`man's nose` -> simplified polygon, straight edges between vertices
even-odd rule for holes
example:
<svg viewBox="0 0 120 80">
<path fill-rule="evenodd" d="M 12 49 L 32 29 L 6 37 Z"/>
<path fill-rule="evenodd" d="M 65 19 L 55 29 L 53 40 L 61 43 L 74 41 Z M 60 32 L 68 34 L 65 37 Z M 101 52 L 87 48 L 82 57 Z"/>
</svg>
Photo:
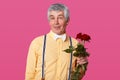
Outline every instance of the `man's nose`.
<svg viewBox="0 0 120 80">
<path fill-rule="evenodd" d="M 55 24 L 59 24 L 59 23 L 58 19 L 55 19 Z"/>
</svg>

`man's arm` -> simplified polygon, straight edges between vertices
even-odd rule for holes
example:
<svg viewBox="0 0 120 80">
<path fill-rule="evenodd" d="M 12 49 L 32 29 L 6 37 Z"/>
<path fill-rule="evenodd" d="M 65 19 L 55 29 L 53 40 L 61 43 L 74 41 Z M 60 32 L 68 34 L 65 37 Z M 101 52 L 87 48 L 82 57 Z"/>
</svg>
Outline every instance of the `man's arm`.
<svg viewBox="0 0 120 80">
<path fill-rule="evenodd" d="M 35 50 L 36 46 L 35 41 L 32 41 L 32 43 L 30 45 L 27 58 L 26 71 L 25 76 L 25 80 L 35 80 L 35 74 L 36 60 L 36 51 L 35 53 L 36 48 Z"/>
</svg>

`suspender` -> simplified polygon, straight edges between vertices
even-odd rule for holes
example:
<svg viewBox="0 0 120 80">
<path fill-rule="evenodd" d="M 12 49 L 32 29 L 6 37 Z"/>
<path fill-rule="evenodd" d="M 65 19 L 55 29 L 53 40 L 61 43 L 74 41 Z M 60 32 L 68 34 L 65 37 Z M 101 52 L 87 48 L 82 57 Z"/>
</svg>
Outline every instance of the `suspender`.
<svg viewBox="0 0 120 80">
<path fill-rule="evenodd" d="M 72 53 L 70 53 L 70 62 L 69 69 L 68 80 L 70 80 L 71 76 L 72 64 Z M 71 37 L 69 37 L 70 41 L 70 46 L 72 46 L 72 41 Z"/>
<path fill-rule="evenodd" d="M 44 64 L 45 54 L 46 42 L 46 35 L 44 35 L 44 41 L 43 48 L 42 61 L 42 76 L 41 80 L 45 80 L 44 69 Z M 68 74 L 68 80 L 70 80 L 71 75 L 72 63 L 72 52 L 70 55 L 70 62 Z M 72 46 L 72 41 L 71 37 L 69 37 L 70 41 L 70 46 Z"/>
<path fill-rule="evenodd" d="M 45 34 L 44 39 L 43 49 L 42 60 L 42 76 L 41 80 L 44 80 L 45 79 L 44 70 L 44 59 L 45 61 L 44 57 L 45 59 L 45 54 L 46 42 L 46 36 Z"/>
</svg>

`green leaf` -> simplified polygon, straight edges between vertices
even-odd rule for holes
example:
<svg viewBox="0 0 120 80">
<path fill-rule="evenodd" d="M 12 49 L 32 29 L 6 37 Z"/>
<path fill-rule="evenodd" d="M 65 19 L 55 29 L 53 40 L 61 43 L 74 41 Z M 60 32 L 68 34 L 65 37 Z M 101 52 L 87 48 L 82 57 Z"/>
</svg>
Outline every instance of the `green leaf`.
<svg viewBox="0 0 120 80">
<path fill-rule="evenodd" d="M 69 49 L 63 50 L 67 53 L 72 53 L 74 51 L 74 47 L 73 46 L 69 46 Z"/>
<path fill-rule="evenodd" d="M 71 50 L 69 49 L 63 50 L 67 53 L 71 53 Z"/>
<path fill-rule="evenodd" d="M 78 57 L 80 54 L 78 52 L 74 52 L 73 55 L 73 56 Z"/>
</svg>

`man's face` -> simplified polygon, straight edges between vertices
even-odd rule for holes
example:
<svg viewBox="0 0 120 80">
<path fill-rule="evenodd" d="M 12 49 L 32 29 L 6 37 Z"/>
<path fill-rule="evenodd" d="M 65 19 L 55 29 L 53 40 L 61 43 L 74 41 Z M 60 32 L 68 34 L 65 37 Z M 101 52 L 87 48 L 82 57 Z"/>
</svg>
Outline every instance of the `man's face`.
<svg viewBox="0 0 120 80">
<path fill-rule="evenodd" d="M 49 20 L 49 24 L 51 28 L 51 30 L 55 33 L 59 35 L 64 34 L 66 31 L 66 27 L 68 22 L 67 22 L 65 18 L 64 13 L 63 11 L 50 11 Z"/>
</svg>

